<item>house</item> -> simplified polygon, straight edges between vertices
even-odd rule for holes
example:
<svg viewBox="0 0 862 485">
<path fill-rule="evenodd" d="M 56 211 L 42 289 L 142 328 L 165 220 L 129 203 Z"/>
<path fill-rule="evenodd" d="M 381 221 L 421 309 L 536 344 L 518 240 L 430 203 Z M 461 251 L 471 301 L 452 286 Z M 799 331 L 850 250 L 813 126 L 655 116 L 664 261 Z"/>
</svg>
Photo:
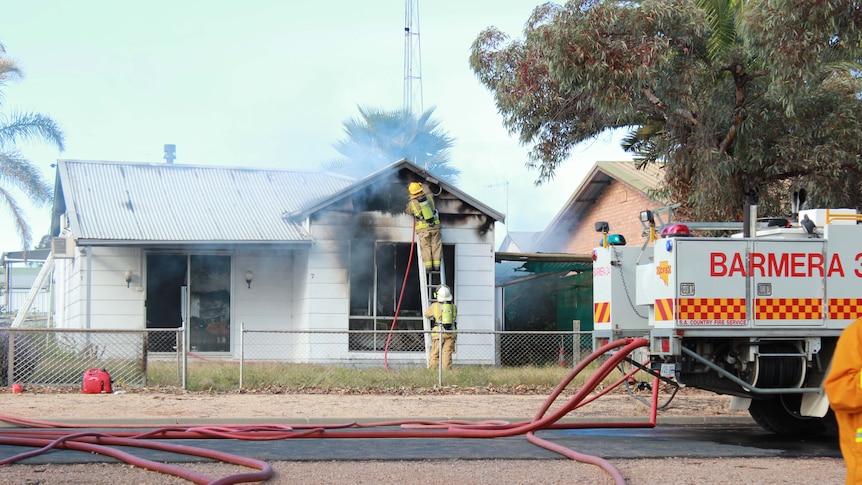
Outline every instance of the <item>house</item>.
<svg viewBox="0 0 862 485">
<path fill-rule="evenodd" d="M 666 205 L 649 195 L 661 180 L 661 167 L 654 164 L 641 171 L 635 162 L 611 162 L 599 161 L 547 226 L 545 230 L 530 240 L 530 254 L 512 254 L 498 253 L 498 297 L 503 301 L 501 309 L 503 325 L 507 330 L 570 330 L 588 332 L 593 330 L 592 281 L 591 251 L 601 242 L 601 235 L 595 231 L 594 222 L 604 221 L 609 223 L 611 233 L 622 234 L 629 244 L 642 244 L 644 229 L 638 218 L 640 211 L 647 209 L 656 210 Z M 581 347 L 590 347 L 592 343 L 588 336 L 582 335 Z"/>
<path fill-rule="evenodd" d="M 382 359 L 386 334 L 397 314 L 398 329 L 428 329 L 423 318 L 419 268 L 415 261 L 413 219 L 405 212 L 408 183 L 419 181 L 434 191 L 440 215 L 447 283 L 452 287 L 458 309 L 459 330 L 494 330 L 494 223 L 505 217 L 405 159 L 358 180 L 320 172 L 185 165 L 62 160 L 58 162 L 51 232 L 66 241 L 63 252 L 54 251 L 58 327 L 94 329 L 175 329 L 188 322 L 190 350 L 215 358 L 238 358 L 240 328 L 277 331 L 332 331 L 336 345 L 315 345 L 313 334 L 304 335 L 305 345 L 290 345 L 265 358 L 295 362 L 376 363 Z M 463 335 L 458 348 L 474 347 L 459 364 L 494 364 L 494 345 L 491 337 Z M 425 348 L 396 342 L 389 360 L 410 365 L 425 363 Z M 150 351 L 171 351 L 172 347 L 150 341 Z M 348 330 L 369 330 L 373 335 L 348 336 Z M 258 334 L 259 340 L 275 337 Z"/>
<path fill-rule="evenodd" d="M 515 231 L 507 232 L 498 249 L 499 252 L 519 253 L 527 253 L 531 251 L 535 241 L 541 234 L 541 232 Z"/>
<path fill-rule="evenodd" d="M 601 235 L 596 232 L 594 223 L 600 221 L 608 222 L 611 233 L 623 235 L 628 244 L 642 244 L 644 236 L 644 228 L 638 217 L 642 210 L 656 210 L 666 206 L 665 202 L 651 195 L 663 178 L 663 165 L 654 163 L 640 169 L 636 161 L 598 161 L 593 168 L 534 243 L 535 251 L 588 254 L 600 243 Z"/>
</svg>

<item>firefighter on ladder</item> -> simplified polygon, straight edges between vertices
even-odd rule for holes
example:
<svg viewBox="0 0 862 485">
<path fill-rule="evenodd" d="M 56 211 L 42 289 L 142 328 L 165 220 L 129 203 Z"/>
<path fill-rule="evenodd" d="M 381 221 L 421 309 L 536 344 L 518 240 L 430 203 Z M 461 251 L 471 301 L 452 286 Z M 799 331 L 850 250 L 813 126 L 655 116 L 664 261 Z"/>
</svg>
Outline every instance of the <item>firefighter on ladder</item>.
<svg viewBox="0 0 862 485">
<path fill-rule="evenodd" d="M 847 327 L 838 339 L 828 375 L 824 383 L 824 388 L 837 421 L 840 447 L 846 466 L 846 485 L 862 483 L 862 349 L 862 318 L 859 318 Z"/>
<path fill-rule="evenodd" d="M 415 229 L 418 237 L 422 257 L 426 271 L 439 271 L 442 251 L 442 241 L 440 233 L 440 221 L 433 195 L 426 191 L 422 184 L 412 181 L 408 186 L 410 197 L 406 209 L 407 213 L 413 215 L 415 222 Z"/>
<path fill-rule="evenodd" d="M 456 306 L 452 301 L 452 294 L 448 286 L 443 285 L 437 290 L 436 301 L 429 306 L 424 315 L 431 321 L 432 336 L 432 343 L 430 351 L 429 368 L 437 368 L 441 360 L 443 369 L 452 369 L 452 356 L 454 352 L 456 340 L 456 323 L 457 311 Z"/>
</svg>

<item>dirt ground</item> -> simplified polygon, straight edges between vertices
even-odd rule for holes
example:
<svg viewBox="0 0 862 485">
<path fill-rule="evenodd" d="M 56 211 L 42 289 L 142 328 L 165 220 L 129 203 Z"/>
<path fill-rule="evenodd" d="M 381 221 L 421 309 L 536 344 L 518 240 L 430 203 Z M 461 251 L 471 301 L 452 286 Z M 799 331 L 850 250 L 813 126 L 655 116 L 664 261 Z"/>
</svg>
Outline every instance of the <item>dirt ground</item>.
<svg viewBox="0 0 862 485">
<path fill-rule="evenodd" d="M 314 394 L 213 394 L 147 390 L 101 395 L 33 388 L 14 395 L 9 388 L 0 388 L 0 413 L 6 417 L 68 422 L 132 422 L 156 425 L 201 422 L 314 422 L 339 423 L 354 419 L 376 421 L 409 418 L 480 420 L 519 420 L 532 418 L 547 400 L 547 394 L 498 394 L 481 390 L 449 389 L 415 393 L 410 391 L 379 394 L 346 390 Z M 473 461 L 452 459 L 443 461 L 403 462 L 304 462 L 288 461 L 271 463 L 275 474 L 266 484 L 369 484 L 373 483 L 428 484 L 574 483 L 595 484 L 614 484 L 613 477 L 597 466 L 569 460 L 491 460 Z M 841 484 L 844 479 L 844 465 L 841 459 L 788 459 L 782 458 L 617 460 L 604 456 L 631 484 L 719 484 L 798 483 Z M 0 469 L 3 483 L 34 485 L 53 484 L 112 484 L 120 481 L 131 484 L 178 484 L 191 482 L 126 465 L 115 464 L 81 465 L 15 465 Z M 682 389 L 666 409 L 659 412 L 659 424 L 666 417 L 748 417 L 747 412 L 727 409 L 730 398 L 692 389 Z M 649 408 L 624 392 L 614 392 L 576 410 L 568 416 L 602 418 L 648 416 Z M 217 478 L 249 470 L 223 464 L 197 463 L 186 468 Z M 563 395 L 551 408 L 555 409 L 568 398 Z"/>
<path fill-rule="evenodd" d="M 439 390 L 408 390 L 380 393 L 373 391 L 336 390 L 325 393 L 236 393 L 218 394 L 139 390 L 109 394 L 83 394 L 74 389 L 63 392 L 48 388 L 25 389 L 21 394 L 12 394 L 8 388 L 0 388 L 0 408 L 3 414 L 47 420 L 141 419 L 170 422 L 185 419 L 281 419 L 292 420 L 405 418 L 482 419 L 532 418 L 546 401 L 550 392 L 539 394 L 527 389 L 523 394 L 502 394 L 485 390 L 446 388 Z M 684 387 L 660 416 L 748 416 L 747 411 L 732 411 L 727 408 L 730 398 Z M 618 416 L 649 416 L 649 407 L 619 389 L 577 409 L 571 417 Z M 561 407 L 570 396 L 562 395 L 550 409 Z M 641 391 L 638 396 L 646 400 L 650 394 Z M 660 404 L 669 396 L 661 395 Z"/>
</svg>

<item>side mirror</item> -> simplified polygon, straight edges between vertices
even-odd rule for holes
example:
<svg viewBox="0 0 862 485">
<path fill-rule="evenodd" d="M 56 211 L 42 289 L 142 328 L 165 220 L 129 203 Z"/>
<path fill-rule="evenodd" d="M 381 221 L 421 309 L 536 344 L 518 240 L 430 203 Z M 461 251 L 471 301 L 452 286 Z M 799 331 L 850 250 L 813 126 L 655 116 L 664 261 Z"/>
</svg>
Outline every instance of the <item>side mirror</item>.
<svg viewBox="0 0 862 485">
<path fill-rule="evenodd" d="M 609 231 L 609 224 L 606 222 L 596 222 L 595 225 L 595 231 L 597 232 L 604 233 L 608 233 Z"/>
</svg>

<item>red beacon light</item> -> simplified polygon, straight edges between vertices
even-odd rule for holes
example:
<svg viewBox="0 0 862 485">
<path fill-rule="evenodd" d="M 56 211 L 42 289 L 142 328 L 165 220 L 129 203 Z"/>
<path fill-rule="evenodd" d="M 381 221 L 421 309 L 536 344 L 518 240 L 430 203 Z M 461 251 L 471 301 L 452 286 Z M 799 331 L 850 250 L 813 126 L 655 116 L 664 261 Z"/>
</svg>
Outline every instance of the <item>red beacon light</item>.
<svg viewBox="0 0 862 485">
<path fill-rule="evenodd" d="M 661 238 L 680 237 L 692 237 L 691 231 L 687 225 L 683 224 L 676 223 L 674 224 L 670 224 L 661 229 L 660 236 Z"/>
</svg>

